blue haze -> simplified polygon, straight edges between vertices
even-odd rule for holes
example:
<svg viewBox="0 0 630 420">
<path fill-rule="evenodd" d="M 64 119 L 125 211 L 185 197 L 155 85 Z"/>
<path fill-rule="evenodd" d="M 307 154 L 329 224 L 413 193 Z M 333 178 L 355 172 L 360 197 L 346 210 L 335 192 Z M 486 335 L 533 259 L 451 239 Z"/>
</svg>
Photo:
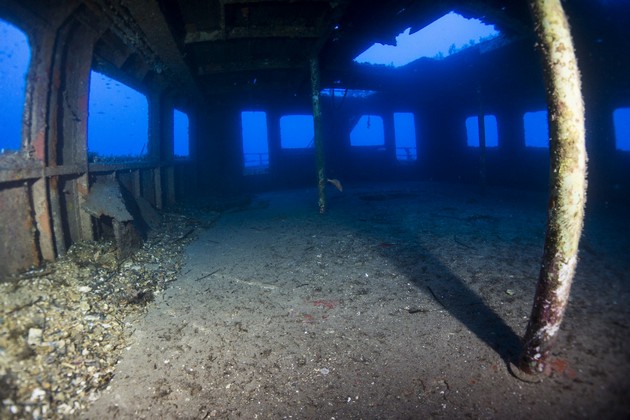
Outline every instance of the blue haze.
<svg viewBox="0 0 630 420">
<path fill-rule="evenodd" d="M 396 146 L 396 155 L 398 160 L 403 161 L 415 161 L 417 158 L 417 145 L 415 124 L 414 113 L 394 113 L 394 126 Z"/>
<path fill-rule="evenodd" d="M 92 154 L 101 157 L 139 157 L 147 154 L 148 130 L 148 102 L 146 96 L 127 86 L 98 72 L 92 71 L 90 79 L 89 113 L 88 122 L 88 151 Z"/>
<path fill-rule="evenodd" d="M 622 151 L 630 151 L 630 108 L 617 108 L 613 113 L 613 118 L 615 129 L 615 139 L 616 149 Z"/>
<path fill-rule="evenodd" d="M 548 129 L 547 110 L 542 111 L 528 112 L 523 115 L 525 143 L 526 147 L 549 148 L 549 134 Z"/>
<path fill-rule="evenodd" d="M 174 108 L 173 115 L 173 134 L 174 148 L 173 152 L 176 157 L 190 157 L 190 148 L 189 119 L 187 114 Z"/>
<path fill-rule="evenodd" d="M 314 148 L 314 123 L 312 115 L 285 115 L 280 118 L 280 127 L 281 147 L 294 149 L 305 148 Z"/>
<path fill-rule="evenodd" d="M 410 34 L 410 27 L 396 37 L 396 46 L 376 43 L 355 58 L 355 62 L 372 64 L 389 65 L 396 67 L 403 66 L 423 57 L 434 58 L 444 58 L 451 54 L 483 41 L 497 37 L 501 34 L 491 25 L 487 25 L 476 19 L 467 19 L 454 12 L 450 12 L 413 34 Z"/>
<path fill-rule="evenodd" d="M 258 111 L 243 111 L 241 115 L 243 154 L 244 164 L 245 168 L 251 168 L 256 167 L 263 168 L 267 168 L 269 164 L 268 135 L 267 127 L 266 112 Z"/>
<path fill-rule="evenodd" d="M 26 77 L 31 57 L 30 45 L 26 36 L 22 31 L 7 22 L 0 20 L 0 125 L 0 150 L 5 151 L 15 151 L 20 149 L 22 138 L 22 123 L 26 84 Z"/>
<path fill-rule="evenodd" d="M 352 146 L 384 146 L 384 126 L 382 117 L 375 115 L 362 115 L 351 131 L 350 136 L 350 142 Z"/>
<path fill-rule="evenodd" d="M 488 148 L 498 147 L 498 133 L 496 117 L 493 115 L 484 115 L 485 137 L 485 143 Z M 478 116 L 472 116 L 467 118 L 465 123 L 467 134 L 467 145 L 470 147 L 480 147 L 479 133 Z"/>
</svg>

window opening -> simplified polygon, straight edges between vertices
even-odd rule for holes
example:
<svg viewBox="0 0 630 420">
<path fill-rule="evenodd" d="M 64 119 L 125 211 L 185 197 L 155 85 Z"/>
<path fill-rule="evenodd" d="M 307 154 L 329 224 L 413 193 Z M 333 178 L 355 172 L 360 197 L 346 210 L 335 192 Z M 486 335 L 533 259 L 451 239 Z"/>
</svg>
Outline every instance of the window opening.
<svg viewBox="0 0 630 420">
<path fill-rule="evenodd" d="M 545 148 L 549 148 L 549 136 L 547 115 L 547 111 L 543 110 L 544 111 L 530 112 L 525 113 L 523 118 L 524 124 L 525 147 Z"/>
<path fill-rule="evenodd" d="M 485 134 L 486 148 L 498 147 L 498 134 L 496 117 L 493 115 L 485 115 L 484 118 Z M 479 133 L 478 116 L 471 116 L 466 119 L 467 141 L 467 145 L 470 147 L 480 147 L 479 138 Z"/>
<path fill-rule="evenodd" d="M 189 145 L 190 141 L 189 128 L 189 119 L 187 114 L 174 108 L 173 115 L 173 122 L 174 156 L 180 158 L 186 158 L 190 156 L 190 150 Z"/>
<path fill-rule="evenodd" d="M 92 70 L 90 83 L 88 130 L 88 154 L 90 162 L 137 160 L 147 156 L 148 130 L 148 102 L 146 96 L 128 86 L 98 72 Z"/>
<path fill-rule="evenodd" d="M 264 173 L 268 171 L 269 165 L 267 118 L 266 113 L 261 111 L 243 111 L 241 115 L 242 131 L 243 151 L 244 173 L 247 175 Z"/>
<path fill-rule="evenodd" d="M 396 156 L 399 161 L 413 161 L 417 160 L 417 152 L 416 133 L 414 115 L 413 113 L 394 113 L 394 124 L 396 147 Z"/>
<path fill-rule="evenodd" d="M 475 45 L 498 37 L 500 33 L 494 26 L 485 24 L 478 19 L 468 19 L 455 12 L 451 11 L 422 29 L 412 34 L 410 26 L 397 36 L 395 45 L 384 45 L 380 43 L 374 44 L 354 59 L 355 62 L 362 63 L 400 67 L 424 57 L 435 59 L 442 59 Z"/>
<path fill-rule="evenodd" d="M 280 118 L 280 127 L 281 147 L 289 149 L 298 149 L 313 148 L 314 144 L 314 124 L 312 115 L 285 115 Z"/>
<path fill-rule="evenodd" d="M 26 77 L 31 57 L 31 51 L 27 36 L 21 30 L 0 18 L 0 127 L 2 127 L 0 134 L 0 153 L 19 150 L 22 142 L 23 113 L 25 100 L 26 82 Z"/>
<path fill-rule="evenodd" d="M 362 115 L 351 131 L 350 136 L 350 141 L 352 146 L 384 146 L 384 129 L 382 117 L 375 115 Z"/>
<path fill-rule="evenodd" d="M 615 109 L 613 113 L 613 117 L 615 133 L 615 137 L 616 149 L 622 151 L 630 151 L 630 108 L 619 108 Z"/>
</svg>

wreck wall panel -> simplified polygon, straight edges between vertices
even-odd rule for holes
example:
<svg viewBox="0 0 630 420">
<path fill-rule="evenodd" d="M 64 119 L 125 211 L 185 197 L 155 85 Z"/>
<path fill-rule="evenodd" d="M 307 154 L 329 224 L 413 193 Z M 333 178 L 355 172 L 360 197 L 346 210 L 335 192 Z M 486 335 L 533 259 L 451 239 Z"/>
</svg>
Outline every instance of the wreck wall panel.
<svg viewBox="0 0 630 420">
<path fill-rule="evenodd" d="M 155 207 L 157 207 L 155 185 L 154 169 L 144 169 L 140 171 L 140 175 L 142 194 L 141 196 L 146 199 L 149 203 Z"/>
<path fill-rule="evenodd" d="M 29 187 L 25 182 L 9 186 L 5 184 L 0 191 L 0 227 L 0 281 L 5 280 L 7 276 L 16 272 L 25 270 L 32 266 L 37 266 L 40 262 L 38 247 L 35 237 L 35 227 L 32 215 L 29 194 Z"/>
</svg>

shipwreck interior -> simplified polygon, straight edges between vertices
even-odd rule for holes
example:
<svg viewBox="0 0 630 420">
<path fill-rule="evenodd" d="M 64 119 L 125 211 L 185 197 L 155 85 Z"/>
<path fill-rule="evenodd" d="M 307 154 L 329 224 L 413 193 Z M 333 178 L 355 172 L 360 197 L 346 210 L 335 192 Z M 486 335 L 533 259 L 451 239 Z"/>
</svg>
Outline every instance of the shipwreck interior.
<svg viewBox="0 0 630 420">
<path fill-rule="evenodd" d="M 576 417 L 627 418 L 630 364 L 629 277 L 630 143 L 630 6 L 619 0 L 564 1 L 581 77 L 588 159 L 587 216 L 578 269 L 578 287 L 556 364 L 550 366 L 542 385 L 516 381 L 502 365 L 515 356 L 532 301 L 542 253 L 550 175 L 549 136 L 545 77 L 528 2 L 507 1 L 341 0 L 0 0 L 0 70 L 4 115 L 16 115 L 0 133 L 0 281 L 4 294 L 0 317 L 0 414 L 44 418 L 83 413 L 100 396 L 87 417 L 261 417 L 422 418 L 429 416 L 492 418 L 569 415 Z M 493 28 L 496 35 L 399 65 L 358 62 L 357 58 L 374 44 L 392 45 L 406 29 L 413 34 L 452 12 Z M 434 329 L 469 334 L 475 344 L 449 344 L 424 350 L 408 340 L 423 333 L 411 328 L 395 330 L 398 338 L 380 338 L 381 351 L 355 338 L 365 353 L 353 353 L 333 331 L 362 330 L 349 316 L 363 311 L 374 317 L 364 336 L 389 329 L 376 310 L 353 307 L 362 300 L 385 312 L 425 318 Z M 131 357 L 117 366 L 152 388 L 146 399 L 134 385 L 106 392 L 124 348 L 106 343 L 113 338 L 138 342 L 148 360 Z M 277 347 L 236 341 L 260 327 L 257 343 L 292 336 L 281 348 L 301 348 L 305 329 L 338 347 L 308 347 L 290 364 Z M 457 348 L 469 351 L 465 373 L 460 359 L 453 377 L 434 359 L 431 370 L 408 375 L 405 367 L 426 352 L 451 355 Z M 261 379 L 255 388 L 246 368 L 239 370 L 221 357 L 230 352 L 254 354 L 250 367 L 297 388 L 280 390 Z M 58 317 L 76 310 L 86 327 L 55 335 L 45 304 L 55 305 Z M 237 309 L 206 324 L 189 321 L 223 309 L 221 305 L 198 298 L 211 289 L 218 297 L 235 299 Z M 141 366 L 174 368 L 176 358 L 189 382 L 168 385 L 166 378 L 147 378 Z M 170 347 L 141 341 L 153 333 L 162 338 L 193 329 L 174 356 L 166 357 Z M 275 310 L 300 328 L 302 336 L 267 332 Z M 193 375 L 193 352 L 205 346 L 216 349 L 204 362 L 206 378 Z M 146 308 L 159 304 L 192 317 L 184 325 Z M 513 276 L 508 268 L 492 272 L 495 257 L 520 274 L 523 283 L 500 283 Z M 460 285 L 453 290 L 415 279 L 429 274 Z M 27 373 L 35 362 L 58 367 L 59 376 L 52 379 L 41 370 Z M 366 392 L 355 368 L 352 378 L 339 372 L 354 365 L 366 366 Z M 26 51 L 20 63 L 7 29 L 16 32 Z M 413 284 L 433 306 L 406 301 Z M 126 315 L 146 314 L 134 339 Z M 371 286 L 372 277 L 394 272 L 390 286 Z M 73 288 L 54 297 L 38 292 L 45 285 Z M 96 327 L 102 329 L 99 351 L 85 344 Z M 264 305 L 271 314 L 241 315 L 248 306 Z M 383 369 L 376 353 L 401 354 Z M 453 265 L 430 255 L 433 247 L 444 251 Z M 12 80 L 7 71 L 23 65 L 23 77 Z M 103 103 L 111 90 L 120 93 L 120 102 Z M 281 283 L 288 273 L 301 273 L 295 284 Z M 490 235 L 512 238 L 504 244 L 482 239 Z M 311 373 L 296 379 L 286 372 L 302 369 Z M 308 382 L 337 377 L 336 386 Z M 258 296 L 282 296 L 275 306 Z M 230 384 L 243 390 L 240 398 L 228 393 Z M 208 282 L 219 276 L 234 288 Z M 169 285 L 177 285 L 185 296 L 175 297 Z M 74 269 L 54 268 L 68 260 Z M 514 398 L 500 397 L 505 385 Z M 73 280 L 54 280 L 63 271 Z M 295 294 L 308 293 L 291 307 Z M 108 299 L 118 297 L 120 311 Z M 70 344 L 77 333 L 83 344 Z M 66 387 L 61 377 L 75 378 Z M 114 120 L 99 118 L 113 112 Z"/>
</svg>

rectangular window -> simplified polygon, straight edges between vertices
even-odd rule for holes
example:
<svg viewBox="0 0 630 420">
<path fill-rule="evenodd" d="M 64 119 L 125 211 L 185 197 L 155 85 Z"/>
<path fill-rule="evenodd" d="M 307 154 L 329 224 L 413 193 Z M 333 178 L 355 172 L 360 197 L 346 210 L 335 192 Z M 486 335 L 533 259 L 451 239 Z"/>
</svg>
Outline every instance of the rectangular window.
<svg viewBox="0 0 630 420">
<path fill-rule="evenodd" d="M 148 131 L 148 102 L 146 96 L 127 86 L 98 72 L 92 71 L 90 79 L 89 111 L 88 124 L 88 149 L 90 161 L 117 160 L 137 160 L 147 154 Z"/>
<path fill-rule="evenodd" d="M 267 117 L 265 112 L 259 111 L 243 111 L 241 115 L 243 151 L 244 174 L 258 174 L 267 172 L 269 167 L 268 135 L 267 126 Z"/>
<path fill-rule="evenodd" d="M 30 62 L 31 54 L 30 46 L 26 35 L 16 27 L 0 19 L 0 125 L 1 129 L 0 138 L 0 153 L 7 151 L 16 151 L 20 149 L 22 136 L 23 112 L 25 99 L 26 77 Z"/>
<path fill-rule="evenodd" d="M 374 115 L 362 115 L 351 131 L 350 136 L 350 141 L 352 146 L 384 146 L 384 127 L 382 117 Z"/>
<path fill-rule="evenodd" d="M 630 151 L 630 108 L 617 108 L 613 113 L 613 120 L 614 124 L 615 134 L 616 149 L 623 151 Z"/>
<path fill-rule="evenodd" d="M 529 112 L 525 113 L 523 119 L 524 123 L 525 147 L 548 148 L 549 146 L 549 135 L 548 128 L 547 111 L 539 111 L 535 112 Z"/>
<path fill-rule="evenodd" d="M 486 148 L 498 147 L 498 134 L 496 117 L 493 115 L 484 115 L 485 137 Z M 472 116 L 466 119 L 467 143 L 469 147 L 480 147 L 479 133 L 478 116 Z"/>
<path fill-rule="evenodd" d="M 189 130 L 189 122 L 188 115 L 181 111 L 174 109 L 173 116 L 173 126 L 174 156 L 180 158 L 186 158 L 190 156 L 190 152 L 189 145 L 190 141 Z"/>
<path fill-rule="evenodd" d="M 417 158 L 417 154 L 416 131 L 414 117 L 414 113 L 394 113 L 394 124 L 396 147 L 396 156 L 399 161 L 415 161 Z"/>
<path fill-rule="evenodd" d="M 284 148 L 296 149 L 313 148 L 314 144 L 314 124 L 312 115 L 286 115 L 280 118 L 281 147 Z"/>
</svg>

